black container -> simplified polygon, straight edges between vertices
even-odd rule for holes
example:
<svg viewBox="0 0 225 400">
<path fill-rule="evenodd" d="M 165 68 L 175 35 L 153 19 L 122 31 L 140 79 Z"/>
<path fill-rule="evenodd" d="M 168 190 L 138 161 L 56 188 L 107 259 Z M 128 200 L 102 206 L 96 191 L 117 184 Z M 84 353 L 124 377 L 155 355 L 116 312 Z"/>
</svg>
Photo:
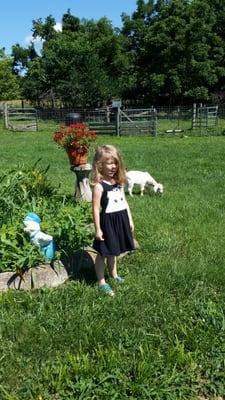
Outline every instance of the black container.
<svg viewBox="0 0 225 400">
<path fill-rule="evenodd" d="M 69 113 L 65 115 L 65 123 L 68 127 L 71 124 L 73 124 L 81 122 L 81 115 L 78 113 Z"/>
</svg>

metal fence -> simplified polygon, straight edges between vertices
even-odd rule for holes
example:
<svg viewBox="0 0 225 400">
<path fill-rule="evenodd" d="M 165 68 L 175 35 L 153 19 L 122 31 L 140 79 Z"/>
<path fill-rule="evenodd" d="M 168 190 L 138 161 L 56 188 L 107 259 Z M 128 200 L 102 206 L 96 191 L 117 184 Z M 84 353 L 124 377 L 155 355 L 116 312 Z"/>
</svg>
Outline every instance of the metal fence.
<svg viewBox="0 0 225 400">
<path fill-rule="evenodd" d="M 137 108 L 130 109 L 122 107 L 118 116 L 118 110 L 111 107 L 97 108 L 75 108 L 71 109 L 65 108 L 35 108 L 38 125 L 39 130 L 49 129 L 56 130 L 59 125 L 68 122 L 68 115 L 73 116 L 71 122 L 79 120 L 88 124 L 91 129 L 103 134 L 136 135 L 159 135 L 163 136 L 186 135 L 219 135 L 225 133 L 225 105 L 201 105 L 179 106 L 170 107 L 166 106 L 152 106 L 148 108 L 137 109 Z M 0 110 L 1 117 L 4 117 L 4 112 Z"/>
</svg>

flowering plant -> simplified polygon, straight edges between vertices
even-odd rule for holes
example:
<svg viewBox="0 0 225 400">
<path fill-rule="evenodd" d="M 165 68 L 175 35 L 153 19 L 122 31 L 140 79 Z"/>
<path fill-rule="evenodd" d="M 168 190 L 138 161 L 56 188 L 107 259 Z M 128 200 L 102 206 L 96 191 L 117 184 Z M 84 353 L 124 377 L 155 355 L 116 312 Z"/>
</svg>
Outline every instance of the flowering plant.
<svg viewBox="0 0 225 400">
<path fill-rule="evenodd" d="M 66 126 L 62 125 L 58 131 L 54 133 L 53 139 L 59 147 L 61 147 L 65 149 L 74 148 L 80 148 L 84 150 L 87 150 L 90 146 L 96 139 L 97 137 L 96 132 L 88 130 L 87 126 L 83 123 L 75 123 L 68 126 Z"/>
</svg>

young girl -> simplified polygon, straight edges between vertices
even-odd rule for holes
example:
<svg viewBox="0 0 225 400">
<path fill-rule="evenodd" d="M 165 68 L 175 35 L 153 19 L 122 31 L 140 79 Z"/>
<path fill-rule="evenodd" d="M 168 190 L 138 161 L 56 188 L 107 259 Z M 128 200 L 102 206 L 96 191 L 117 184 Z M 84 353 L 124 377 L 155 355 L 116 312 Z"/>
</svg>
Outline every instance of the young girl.
<svg viewBox="0 0 225 400">
<path fill-rule="evenodd" d="M 95 239 L 92 247 L 98 252 L 96 259 L 95 267 L 99 288 L 108 295 L 113 296 L 114 293 L 110 285 L 106 283 L 104 274 L 105 270 L 105 257 L 108 265 L 110 275 L 116 282 L 121 283 L 125 280 L 117 274 L 117 256 L 124 252 L 134 250 L 134 243 L 132 233 L 134 226 L 130 210 L 124 194 L 123 184 L 126 182 L 126 174 L 119 151 L 114 146 L 108 145 L 102 145 L 97 148 L 94 159 L 93 166 L 93 181 L 94 185 L 92 197 L 93 218 L 95 227 Z"/>
</svg>

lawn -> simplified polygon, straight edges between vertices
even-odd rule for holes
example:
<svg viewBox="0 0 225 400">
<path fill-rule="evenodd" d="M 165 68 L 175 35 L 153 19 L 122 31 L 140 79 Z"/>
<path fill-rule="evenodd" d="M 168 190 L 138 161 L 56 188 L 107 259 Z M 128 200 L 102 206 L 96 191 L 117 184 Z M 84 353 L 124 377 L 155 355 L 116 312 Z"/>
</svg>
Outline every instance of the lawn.
<svg viewBox="0 0 225 400">
<path fill-rule="evenodd" d="M 177 399 L 204 400 L 210 399 L 219 400 L 224 399 L 225 375 L 225 299 L 224 236 L 225 198 L 224 180 L 225 176 L 225 140 L 224 136 L 154 138 L 124 137 L 98 136 L 97 142 L 114 144 L 120 148 L 127 168 L 145 170 L 164 185 L 165 191 L 162 196 L 154 194 L 152 190 L 147 190 L 142 199 L 136 190 L 133 198 L 127 197 L 135 222 L 135 236 L 140 246 L 139 250 L 119 260 L 119 273 L 125 277 L 125 284 L 115 287 L 116 297 L 109 298 L 99 293 L 94 282 L 72 280 L 57 288 L 20 292 L 12 291 L 0 294 L 0 358 L 0 399 L 5 400 L 63 400 L 76 399 L 89 400 L 136 399 L 173 400 Z M 21 164 L 32 165 L 38 158 L 43 167 L 50 165 L 49 176 L 62 193 L 72 194 L 74 190 L 74 175 L 70 170 L 66 154 L 55 146 L 52 140 L 52 131 L 48 128 L 32 133 L 6 132 L 0 126 L 0 143 L 1 149 L 0 168 L 3 172 Z"/>
</svg>

